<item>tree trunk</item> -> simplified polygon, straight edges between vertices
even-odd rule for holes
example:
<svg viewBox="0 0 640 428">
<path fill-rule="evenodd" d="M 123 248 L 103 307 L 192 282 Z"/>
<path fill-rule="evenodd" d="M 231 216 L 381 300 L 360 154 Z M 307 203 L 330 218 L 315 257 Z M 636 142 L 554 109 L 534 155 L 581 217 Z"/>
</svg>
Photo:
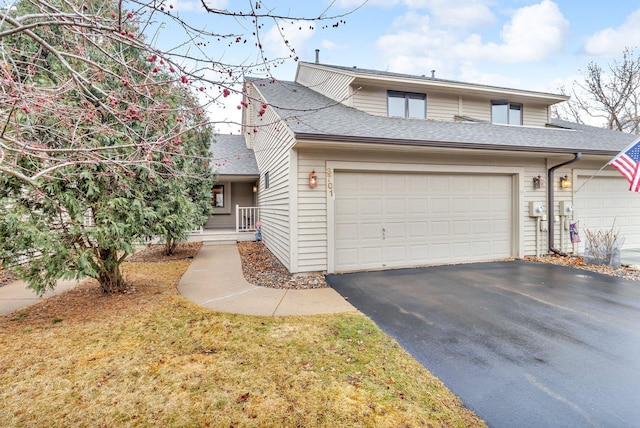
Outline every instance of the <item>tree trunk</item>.
<svg viewBox="0 0 640 428">
<path fill-rule="evenodd" d="M 177 246 L 178 242 L 173 238 L 171 238 L 167 237 L 165 241 L 164 256 L 169 256 L 173 254 Z"/>
<path fill-rule="evenodd" d="M 120 270 L 120 261 L 116 250 L 110 249 L 101 249 L 99 252 L 101 260 L 101 269 L 99 272 L 98 280 L 103 289 L 107 293 L 115 293 L 122 292 L 125 288 L 125 281 Z"/>
</svg>

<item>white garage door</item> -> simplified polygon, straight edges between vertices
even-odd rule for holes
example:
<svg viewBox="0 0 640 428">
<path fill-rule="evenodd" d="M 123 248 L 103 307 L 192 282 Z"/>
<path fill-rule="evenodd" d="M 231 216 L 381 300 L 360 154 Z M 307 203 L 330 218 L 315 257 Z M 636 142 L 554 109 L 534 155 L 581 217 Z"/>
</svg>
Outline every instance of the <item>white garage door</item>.
<svg viewBox="0 0 640 428">
<path fill-rule="evenodd" d="M 597 176 L 589 180 L 588 176 L 579 176 L 578 190 L 575 196 L 575 219 L 579 221 L 580 230 L 587 228 L 593 230 L 609 230 L 613 226 L 625 240 L 623 248 L 640 248 L 640 194 L 628 190 L 629 184 L 627 180 L 620 176 Z M 580 243 L 579 253 L 584 250 L 584 242 Z M 584 233 L 580 237 L 584 240 Z M 584 186 L 580 187 L 586 181 Z"/>
<path fill-rule="evenodd" d="M 512 177 L 505 175 L 471 175 L 339 172 L 335 176 L 335 272 L 446 263 L 494 260 L 513 256 L 512 224 L 513 220 Z"/>
</svg>

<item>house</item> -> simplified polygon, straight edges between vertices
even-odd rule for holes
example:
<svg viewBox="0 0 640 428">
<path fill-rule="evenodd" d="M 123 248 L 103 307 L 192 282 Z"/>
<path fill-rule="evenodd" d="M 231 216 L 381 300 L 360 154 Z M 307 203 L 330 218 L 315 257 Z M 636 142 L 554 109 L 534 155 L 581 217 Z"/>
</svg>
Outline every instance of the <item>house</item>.
<svg viewBox="0 0 640 428">
<path fill-rule="evenodd" d="M 230 164 L 219 170 L 220 183 L 232 186 L 231 203 L 258 207 L 264 242 L 292 273 L 317 272 L 340 272 L 494 260 L 552 253 L 583 252 L 585 243 L 574 244 L 569 241 L 569 223 L 593 230 L 615 227 L 626 240 L 625 247 L 640 247 L 640 195 L 628 191 L 628 182 L 606 163 L 635 139 L 633 135 L 551 119 L 551 106 L 569 99 L 562 95 L 452 81 L 428 76 L 415 76 L 317 63 L 300 62 L 294 82 L 248 79 L 244 87 L 243 136 L 225 137 L 223 145 L 237 147 L 226 155 Z M 244 176 L 232 170 L 252 152 L 257 164 Z M 218 227 L 225 214 L 215 214 L 206 227 Z M 221 156 L 220 148 L 212 147 L 216 158 Z"/>
</svg>

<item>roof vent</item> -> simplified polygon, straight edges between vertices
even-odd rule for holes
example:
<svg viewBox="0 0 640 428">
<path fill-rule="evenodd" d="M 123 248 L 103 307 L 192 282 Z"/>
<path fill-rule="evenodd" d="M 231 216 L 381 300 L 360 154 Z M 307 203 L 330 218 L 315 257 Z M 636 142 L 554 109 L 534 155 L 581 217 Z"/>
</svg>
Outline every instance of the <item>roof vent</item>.
<svg viewBox="0 0 640 428">
<path fill-rule="evenodd" d="M 319 59 L 320 49 L 315 49 L 315 63 L 318 64 L 319 64 Z"/>
</svg>

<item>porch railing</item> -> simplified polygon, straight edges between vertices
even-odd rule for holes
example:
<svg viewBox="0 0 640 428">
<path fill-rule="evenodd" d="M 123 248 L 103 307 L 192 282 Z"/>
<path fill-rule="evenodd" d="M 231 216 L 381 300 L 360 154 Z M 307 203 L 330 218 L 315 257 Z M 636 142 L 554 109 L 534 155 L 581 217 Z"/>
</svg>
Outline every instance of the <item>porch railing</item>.
<svg viewBox="0 0 640 428">
<path fill-rule="evenodd" d="M 236 205 L 236 232 L 254 232 L 256 229 L 256 225 L 259 221 L 259 207 L 241 207 L 238 205 Z"/>
</svg>

